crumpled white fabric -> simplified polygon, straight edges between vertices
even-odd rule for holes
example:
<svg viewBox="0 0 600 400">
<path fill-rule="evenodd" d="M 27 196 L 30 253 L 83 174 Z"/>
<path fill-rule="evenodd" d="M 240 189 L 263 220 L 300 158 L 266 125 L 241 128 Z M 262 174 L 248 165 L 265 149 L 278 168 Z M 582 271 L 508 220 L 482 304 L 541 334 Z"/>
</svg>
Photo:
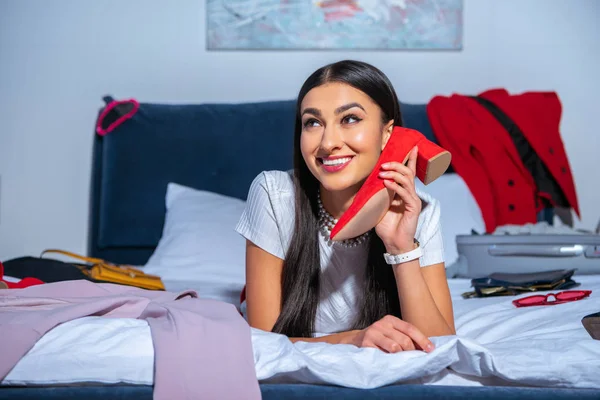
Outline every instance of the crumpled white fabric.
<svg viewBox="0 0 600 400">
<path fill-rule="evenodd" d="M 590 298 L 570 303 L 541 307 L 517 308 L 511 303 L 514 297 L 463 300 L 476 307 L 463 313 L 458 310 L 456 320 L 457 336 L 431 338 L 437 349 L 430 354 L 420 351 L 414 351 L 389 354 L 373 349 L 363 349 L 352 346 L 302 342 L 292 343 L 283 336 L 256 330 L 252 332 L 257 375 L 261 381 L 276 382 L 326 383 L 355 388 L 372 388 L 385 385 L 418 381 L 426 384 L 495 385 L 525 385 L 551 387 L 600 388 L 600 341 L 593 340 L 581 325 L 583 316 L 600 311 L 600 276 L 576 278 L 593 282 L 580 288 L 595 288 Z"/>
</svg>

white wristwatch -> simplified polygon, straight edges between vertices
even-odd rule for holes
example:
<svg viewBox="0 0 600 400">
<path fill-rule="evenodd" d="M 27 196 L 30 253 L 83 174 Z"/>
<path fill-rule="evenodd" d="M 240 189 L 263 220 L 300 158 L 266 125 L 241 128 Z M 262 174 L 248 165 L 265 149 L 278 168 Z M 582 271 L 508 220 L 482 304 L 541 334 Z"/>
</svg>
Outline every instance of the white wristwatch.
<svg viewBox="0 0 600 400">
<path fill-rule="evenodd" d="M 419 242 L 415 239 L 416 248 L 408 252 L 396 255 L 393 255 L 388 253 L 384 253 L 384 257 L 387 264 L 394 265 L 398 264 L 403 263 L 417 259 L 421 257 L 423 253 Z"/>
</svg>

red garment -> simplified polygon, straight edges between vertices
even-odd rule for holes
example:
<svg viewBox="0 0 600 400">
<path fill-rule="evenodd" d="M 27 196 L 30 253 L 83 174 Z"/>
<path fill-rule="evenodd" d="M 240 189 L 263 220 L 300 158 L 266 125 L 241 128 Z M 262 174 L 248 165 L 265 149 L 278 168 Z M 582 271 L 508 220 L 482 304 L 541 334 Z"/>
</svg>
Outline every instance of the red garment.
<svg viewBox="0 0 600 400">
<path fill-rule="evenodd" d="M 531 175 L 522 162 L 517 149 L 507 131 L 484 107 L 471 97 L 455 94 L 449 97 L 437 96 L 428 103 L 427 112 L 434 133 L 440 145 L 452 152 L 452 166 L 465 181 L 481 209 L 487 232 L 493 232 L 496 227 L 507 224 L 535 223 L 542 204 L 541 198 L 547 199 L 549 195 L 539 192 Z M 503 89 L 485 91 L 478 96 L 491 101 L 512 119 L 547 167 L 578 215 L 579 209 L 571 172 L 559 131 L 559 124 L 561 116 L 561 105 L 555 92 L 530 92 L 519 95 L 511 95 Z"/>
<path fill-rule="evenodd" d="M 480 95 L 494 103 L 517 124 L 536 153 L 540 158 L 562 190 L 569 204 L 574 210 L 578 217 L 581 217 L 573 177 L 559 129 L 562 111 L 562 107 L 558 95 L 554 92 L 528 92 L 517 95 L 510 95 L 506 90 L 498 89 L 485 92 Z M 551 200 L 545 193 L 538 193 L 542 197 L 546 197 Z"/>
<path fill-rule="evenodd" d="M 44 282 L 36 278 L 31 277 L 27 277 L 22 279 L 16 283 L 3 280 L 4 274 L 4 267 L 1 261 L 0 264 L 0 282 L 4 282 L 8 289 L 18 289 L 36 285 L 43 284 Z"/>
</svg>

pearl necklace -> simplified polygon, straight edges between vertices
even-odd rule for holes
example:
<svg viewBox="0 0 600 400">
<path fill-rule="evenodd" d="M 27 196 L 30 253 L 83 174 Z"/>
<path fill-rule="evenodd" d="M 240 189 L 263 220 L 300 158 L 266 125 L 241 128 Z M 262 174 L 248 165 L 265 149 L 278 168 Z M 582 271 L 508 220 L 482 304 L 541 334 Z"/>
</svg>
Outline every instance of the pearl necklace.
<svg viewBox="0 0 600 400">
<path fill-rule="evenodd" d="M 333 243 L 338 243 L 345 247 L 355 247 L 365 242 L 370 236 L 370 230 L 361 235 L 357 237 L 335 242 L 331 240 L 331 231 L 338 221 L 332 215 L 327 212 L 323 206 L 320 196 L 320 192 L 318 192 L 317 201 L 318 199 L 319 213 L 319 223 L 320 231 L 323 235 L 329 245 L 333 245 Z"/>
</svg>

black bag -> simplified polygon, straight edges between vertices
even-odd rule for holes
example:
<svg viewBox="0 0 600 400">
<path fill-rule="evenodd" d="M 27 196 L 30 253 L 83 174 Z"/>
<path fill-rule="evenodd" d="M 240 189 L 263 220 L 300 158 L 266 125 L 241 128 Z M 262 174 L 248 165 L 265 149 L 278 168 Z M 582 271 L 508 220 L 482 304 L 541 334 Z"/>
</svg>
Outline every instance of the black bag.
<svg viewBox="0 0 600 400">
<path fill-rule="evenodd" d="M 57 260 L 44 258 L 24 257 L 8 261 L 5 265 L 5 274 L 16 278 L 33 277 L 47 283 L 63 281 L 84 279 L 97 283 L 110 283 L 136 287 L 151 290 L 165 290 L 164 284 L 159 276 L 147 274 L 141 270 L 128 265 L 116 265 L 101 259 L 79 255 L 68 251 L 53 249 L 43 251 L 42 256 L 46 253 L 58 254 L 72 258 L 85 263 L 71 262 L 64 262 Z"/>
<path fill-rule="evenodd" d="M 495 273 L 491 274 L 486 277 L 473 279 L 471 281 L 472 286 L 475 290 L 471 292 L 462 293 L 463 298 L 496 296 L 509 295 L 515 295 L 543 290 L 563 290 L 579 286 L 579 284 L 571 279 L 576 269 L 568 270 L 556 270 L 534 273 Z"/>
<path fill-rule="evenodd" d="M 49 283 L 70 280 L 77 280 L 84 279 L 97 282 L 87 276 L 78 268 L 72 263 L 68 263 L 53 259 L 45 258 L 40 258 L 27 256 L 13 259 L 3 262 L 5 275 L 21 279 L 27 277 L 32 277 L 37 278 L 44 282 Z"/>
</svg>

